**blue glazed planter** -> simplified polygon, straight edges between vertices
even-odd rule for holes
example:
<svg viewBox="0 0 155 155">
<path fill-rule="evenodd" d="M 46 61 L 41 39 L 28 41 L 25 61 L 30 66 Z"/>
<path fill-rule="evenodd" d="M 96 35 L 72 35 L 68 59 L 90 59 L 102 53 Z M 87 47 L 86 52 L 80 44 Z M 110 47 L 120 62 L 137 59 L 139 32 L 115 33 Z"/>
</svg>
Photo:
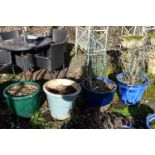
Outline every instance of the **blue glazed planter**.
<svg viewBox="0 0 155 155">
<path fill-rule="evenodd" d="M 152 129 L 152 127 L 150 125 L 151 122 L 154 121 L 155 121 L 155 114 L 150 114 L 152 115 L 147 116 L 146 121 L 146 126 L 148 129 Z"/>
<path fill-rule="evenodd" d="M 144 75 L 142 76 L 142 80 L 143 78 L 146 82 L 145 83 L 132 85 L 126 83 L 122 81 L 121 80 L 122 75 L 123 77 L 123 73 L 121 73 L 117 75 L 116 78 L 118 82 L 118 85 L 120 97 L 121 102 L 127 105 L 138 105 L 140 102 L 142 96 L 145 90 L 150 83 L 149 79 Z"/>
<path fill-rule="evenodd" d="M 73 81 L 68 79 L 55 79 L 47 82 L 43 85 L 43 89 L 46 94 L 50 110 L 51 115 L 54 119 L 61 120 L 67 119 L 70 115 L 70 111 L 72 110 L 74 103 L 75 100 L 78 94 L 80 93 L 81 89 L 80 85 Z M 55 94 L 51 92 L 49 92 L 47 88 L 54 88 L 60 85 L 71 86 L 73 86 L 76 90 L 76 92 L 74 93 L 65 95 Z"/>
<path fill-rule="evenodd" d="M 82 83 L 83 92 L 85 101 L 86 101 L 87 105 L 94 107 L 106 106 L 106 105 L 110 104 L 114 96 L 114 93 L 116 89 L 116 86 L 113 90 L 105 92 L 97 92 L 89 90 L 86 85 L 87 85 L 87 84 L 89 80 L 89 78 L 85 79 Z M 111 80 L 107 78 L 99 77 L 98 77 L 97 79 L 107 81 L 105 82 L 116 84 Z"/>
</svg>

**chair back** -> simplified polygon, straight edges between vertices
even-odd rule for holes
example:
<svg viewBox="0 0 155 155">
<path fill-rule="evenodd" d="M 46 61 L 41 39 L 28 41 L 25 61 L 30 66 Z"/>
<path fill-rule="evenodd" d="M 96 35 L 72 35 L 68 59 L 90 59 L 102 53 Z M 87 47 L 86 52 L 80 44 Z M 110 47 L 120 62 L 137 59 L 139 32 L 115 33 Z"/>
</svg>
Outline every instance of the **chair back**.
<svg viewBox="0 0 155 155">
<path fill-rule="evenodd" d="M 64 56 L 66 48 L 66 40 L 60 43 L 52 43 L 47 51 L 46 55 L 40 54 L 35 54 L 35 58 L 34 62 L 35 66 L 43 69 L 47 69 L 51 74 L 55 69 L 57 69 L 62 66 L 64 66 Z"/>
<path fill-rule="evenodd" d="M 0 50 L 0 64 L 11 64 L 12 61 L 11 54 L 9 51 L 4 50 Z"/>
<path fill-rule="evenodd" d="M 66 30 L 54 29 L 53 28 L 53 32 L 52 36 L 53 42 L 57 43 L 60 42 L 61 42 L 67 39 L 67 31 Z"/>
<path fill-rule="evenodd" d="M 52 65 L 50 66 L 52 66 L 52 70 L 56 69 L 64 64 L 64 57 L 66 49 L 66 41 L 63 42 L 55 44 L 51 44 L 50 48 L 47 52 L 47 57 L 50 57 Z"/>
<path fill-rule="evenodd" d="M 1 32 L 0 35 L 2 39 L 3 40 L 7 40 L 15 38 L 17 38 L 21 35 L 19 35 L 19 31 L 11 31 L 9 32 Z"/>
</svg>

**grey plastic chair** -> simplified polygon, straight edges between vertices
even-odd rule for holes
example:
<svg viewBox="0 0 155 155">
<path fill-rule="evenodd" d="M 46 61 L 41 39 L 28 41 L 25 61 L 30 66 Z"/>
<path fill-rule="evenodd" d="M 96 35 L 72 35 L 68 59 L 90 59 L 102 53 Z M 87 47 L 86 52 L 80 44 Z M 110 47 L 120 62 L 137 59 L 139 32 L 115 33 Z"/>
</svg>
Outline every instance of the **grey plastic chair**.
<svg viewBox="0 0 155 155">
<path fill-rule="evenodd" d="M 57 43 L 62 42 L 66 40 L 67 40 L 67 31 L 65 30 L 60 29 L 62 30 L 59 29 L 53 29 L 52 37 L 53 41 L 53 42 Z"/>
<path fill-rule="evenodd" d="M 45 56 L 47 52 L 47 50 L 48 50 L 50 46 L 48 44 L 48 46 L 37 49 L 31 50 L 29 52 L 28 51 L 26 55 L 17 55 L 16 53 L 15 58 L 16 65 L 22 69 L 24 71 L 28 71 L 33 69 L 33 67 L 37 67 L 35 65 L 35 59 L 34 57 L 35 53 L 39 53 L 41 56 Z M 26 66 L 25 66 L 23 62 L 25 62 Z"/>
<path fill-rule="evenodd" d="M 17 38 L 21 35 L 19 35 L 19 31 L 11 31 L 9 32 L 1 32 L 0 35 L 2 39 L 3 40 L 7 40 L 15 38 Z"/>
<path fill-rule="evenodd" d="M 4 50 L 0 50 L 0 73 L 4 73 L 5 72 L 11 67 L 12 67 L 12 70 L 15 77 L 14 65 L 13 67 L 11 53 L 8 51 Z"/>
<path fill-rule="evenodd" d="M 51 44 L 49 50 L 48 48 L 46 56 L 43 56 L 38 54 L 34 55 L 35 59 L 35 65 L 40 68 L 43 69 L 47 69 L 50 74 L 52 74 L 54 71 L 55 70 L 62 66 L 63 66 L 63 72 L 65 67 L 64 60 L 64 55 L 66 48 L 66 41 L 67 43 L 66 39 L 65 41 L 59 43 L 55 43 Z"/>
<path fill-rule="evenodd" d="M 20 67 L 23 71 L 27 71 L 32 70 L 33 67 L 31 61 L 30 60 L 31 56 L 30 54 L 30 59 L 28 55 L 15 55 L 15 62 L 16 66 Z M 26 65 L 24 65 L 25 62 Z"/>
</svg>

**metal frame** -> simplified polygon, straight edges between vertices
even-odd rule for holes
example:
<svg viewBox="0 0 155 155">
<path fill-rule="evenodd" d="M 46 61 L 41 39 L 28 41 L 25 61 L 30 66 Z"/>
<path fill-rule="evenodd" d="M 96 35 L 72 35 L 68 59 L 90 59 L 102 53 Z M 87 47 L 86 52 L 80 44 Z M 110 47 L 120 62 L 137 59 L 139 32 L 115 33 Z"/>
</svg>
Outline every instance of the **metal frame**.
<svg viewBox="0 0 155 155">
<path fill-rule="evenodd" d="M 107 38 L 108 28 L 110 27 L 106 26 L 76 26 L 76 31 L 75 46 L 75 50 L 77 54 L 78 48 L 79 48 L 83 51 L 88 51 L 88 44 L 90 36 L 93 33 L 91 32 L 95 32 L 100 33 L 100 38 L 97 38 L 98 42 L 101 44 L 103 44 L 103 39 L 104 41 L 105 37 L 104 35 L 106 35 L 106 38 L 105 49 L 107 45 Z"/>
<path fill-rule="evenodd" d="M 109 27 L 107 26 L 77 26 L 76 29 L 75 50 L 77 55 L 78 49 L 79 48 L 85 52 L 87 58 L 86 63 L 87 73 L 89 77 L 94 76 L 99 76 L 99 72 L 100 73 L 104 72 L 104 64 L 106 64 L 106 55 L 107 49 L 108 35 L 108 31 Z"/>
<path fill-rule="evenodd" d="M 135 35 L 142 35 L 143 34 L 143 30 L 144 30 L 142 26 L 122 26 L 121 35 L 122 36 Z"/>
<path fill-rule="evenodd" d="M 155 27 L 153 26 L 122 26 L 121 32 L 121 36 L 136 35 L 142 35 L 142 36 L 148 33 L 149 31 L 154 30 L 155 30 Z"/>
</svg>

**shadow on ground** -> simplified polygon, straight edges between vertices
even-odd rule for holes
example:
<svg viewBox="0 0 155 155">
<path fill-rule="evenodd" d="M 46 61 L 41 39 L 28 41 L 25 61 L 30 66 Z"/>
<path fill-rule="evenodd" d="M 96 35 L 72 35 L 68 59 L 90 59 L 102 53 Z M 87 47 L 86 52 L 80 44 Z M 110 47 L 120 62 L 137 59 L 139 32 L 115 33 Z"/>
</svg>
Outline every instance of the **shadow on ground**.
<svg viewBox="0 0 155 155">
<path fill-rule="evenodd" d="M 129 118 L 130 120 L 130 122 L 131 126 L 137 129 L 146 128 L 146 118 L 148 114 L 149 116 L 149 114 L 154 112 L 154 110 L 150 107 L 147 105 L 142 103 L 137 106 L 130 105 L 128 106 L 119 102 L 115 103 L 113 103 L 110 108 L 111 111 L 118 113 Z"/>
<path fill-rule="evenodd" d="M 128 108 L 131 115 L 134 123 L 133 124 L 134 127 L 137 128 L 146 128 L 146 118 L 150 113 L 154 113 L 153 109 L 149 107 L 150 106 L 143 104 L 138 105 L 140 106 L 129 106 L 129 108 Z"/>
<path fill-rule="evenodd" d="M 73 109 L 71 113 L 71 117 L 69 121 L 64 123 L 61 127 L 61 128 L 66 129 L 115 129 L 122 128 L 122 126 L 128 125 L 130 124 L 130 120 L 127 117 L 115 112 L 113 112 L 109 110 L 101 111 L 101 108 L 99 107 L 89 107 L 84 101 L 82 93 L 81 93 L 79 97 L 77 99 L 76 104 Z"/>
</svg>

